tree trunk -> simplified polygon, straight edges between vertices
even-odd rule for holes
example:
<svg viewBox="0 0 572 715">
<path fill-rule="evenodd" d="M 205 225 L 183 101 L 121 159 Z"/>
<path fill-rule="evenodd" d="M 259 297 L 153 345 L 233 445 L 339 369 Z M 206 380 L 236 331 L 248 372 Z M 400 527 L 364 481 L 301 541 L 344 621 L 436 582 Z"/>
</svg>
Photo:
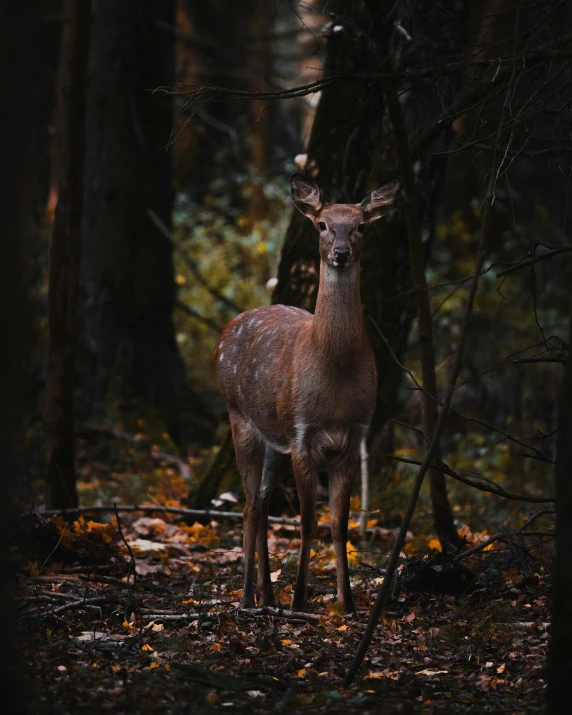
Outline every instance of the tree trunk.
<svg viewBox="0 0 572 715">
<path fill-rule="evenodd" d="M 11 522 L 23 501 L 22 496 L 29 498 L 26 488 L 29 477 L 27 432 L 31 417 L 37 414 L 36 389 L 31 389 L 30 361 L 38 342 L 32 278 L 30 274 L 30 259 L 38 249 L 36 236 L 39 196 L 37 136 L 38 128 L 38 109 L 43 103 L 43 78 L 39 68 L 42 57 L 40 50 L 45 32 L 43 17 L 47 4 L 46 0 L 28 0 L 24 3 L 5 2 L 0 5 L 0 70 L 5 98 L 0 107 L 0 153 L 4 180 L 0 194 L 0 213 L 2 220 L 0 272 L 0 453 L 0 628 L 2 635 L 3 665 L 0 669 L 0 689 L 3 713 L 28 713 L 27 668 L 21 646 L 23 641 L 14 594 L 14 526 Z"/>
<path fill-rule="evenodd" d="M 84 0 L 65 0 L 61 57 L 62 127 L 59 188 L 51 245 L 49 285 L 49 328 L 50 334 L 43 414 L 46 460 L 47 502 L 49 508 L 63 508 L 78 505 L 75 469 L 74 403 L 74 353 L 76 338 L 76 302 L 83 185 L 84 149 L 85 86 L 91 12 L 91 3 Z"/>
<path fill-rule="evenodd" d="M 172 83 L 174 68 L 173 34 L 165 31 L 160 23 L 174 24 L 174 0 L 99 0 L 95 7 L 89 68 L 89 88 L 86 124 L 86 177 L 81 270 L 82 359 L 79 366 L 82 382 L 82 414 L 97 420 L 110 413 L 110 400 L 120 401 L 124 418 L 133 419 L 148 407 L 160 417 L 175 442 L 181 445 L 210 436 L 211 419 L 197 396 L 189 387 L 175 337 L 172 315 L 175 295 L 172 247 L 149 218 L 150 209 L 170 228 L 173 193 L 171 183 L 171 153 L 168 145 L 173 121 L 172 103 L 163 96 L 151 93 L 156 86 Z"/>
<path fill-rule="evenodd" d="M 572 614 L 570 607 L 572 600 L 572 560 L 570 556 L 572 552 L 572 302 L 568 350 L 563 389 L 561 394 L 559 428 L 560 432 L 556 473 L 556 555 L 553 568 L 553 596 L 551 632 L 548 660 L 548 712 L 552 715 L 565 715 L 570 710 L 570 676 L 572 672 Z"/>
</svg>

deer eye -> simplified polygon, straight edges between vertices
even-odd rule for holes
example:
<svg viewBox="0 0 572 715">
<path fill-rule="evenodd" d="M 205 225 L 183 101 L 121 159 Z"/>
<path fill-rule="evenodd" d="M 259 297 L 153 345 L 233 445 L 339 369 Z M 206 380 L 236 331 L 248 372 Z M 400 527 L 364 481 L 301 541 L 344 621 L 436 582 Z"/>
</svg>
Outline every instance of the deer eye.
<svg viewBox="0 0 572 715">
<path fill-rule="evenodd" d="M 326 224 L 322 221 L 318 222 L 318 224 L 320 231 L 325 231 L 327 227 L 326 228 Z"/>
<path fill-rule="evenodd" d="M 365 226 L 365 224 L 364 223 L 360 223 L 357 228 L 357 230 L 359 233 L 363 233 Z"/>
</svg>

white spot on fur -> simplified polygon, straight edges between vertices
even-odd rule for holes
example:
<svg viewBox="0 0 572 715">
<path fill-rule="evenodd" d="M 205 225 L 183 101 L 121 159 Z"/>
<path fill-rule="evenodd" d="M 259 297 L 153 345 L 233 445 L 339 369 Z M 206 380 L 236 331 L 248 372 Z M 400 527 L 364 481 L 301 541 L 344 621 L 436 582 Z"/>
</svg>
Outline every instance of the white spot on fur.
<svg viewBox="0 0 572 715">
<path fill-rule="evenodd" d="M 219 358 L 219 362 L 222 362 L 224 357 L 224 353 L 222 352 L 221 351 Z"/>
<path fill-rule="evenodd" d="M 236 374 L 237 372 L 237 365 L 234 365 L 233 370 L 233 374 Z"/>
</svg>

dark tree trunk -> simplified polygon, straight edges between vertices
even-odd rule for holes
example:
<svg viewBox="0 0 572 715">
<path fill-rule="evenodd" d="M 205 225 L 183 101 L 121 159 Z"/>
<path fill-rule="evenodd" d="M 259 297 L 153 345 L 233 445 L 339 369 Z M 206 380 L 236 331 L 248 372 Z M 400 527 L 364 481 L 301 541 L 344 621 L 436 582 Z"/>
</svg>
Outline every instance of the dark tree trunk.
<svg viewBox="0 0 572 715">
<path fill-rule="evenodd" d="M 67 0 L 64 4 L 64 21 L 62 27 L 61 54 L 62 130 L 59 187 L 50 254 L 49 297 L 49 328 L 50 334 L 43 414 L 46 460 L 47 502 L 49 508 L 63 508 L 78 504 L 75 469 L 74 408 L 74 352 L 76 340 L 76 304 L 84 167 L 84 132 L 86 75 L 92 2 L 85 0 Z"/>
<path fill-rule="evenodd" d="M 570 711 L 570 679 L 572 672 L 572 612 L 570 607 L 572 602 L 572 414 L 572 303 L 568 350 L 563 389 L 561 394 L 559 428 L 560 432 L 556 472 L 556 555 L 553 568 L 553 599 L 551 633 L 548 660 L 548 712 L 552 715 L 564 715 Z"/>
<path fill-rule="evenodd" d="M 97 420 L 109 413 L 111 399 L 119 400 L 125 417 L 137 417 L 143 408 L 151 408 L 159 415 L 174 440 L 180 445 L 210 436 L 210 419 L 198 397 L 187 384 L 184 365 L 177 347 L 172 317 L 175 294 L 172 247 L 149 218 L 151 210 L 170 228 L 172 203 L 170 135 L 173 121 L 172 105 L 165 96 L 151 93 L 157 86 L 171 83 L 174 76 L 173 35 L 162 28 L 161 23 L 174 24 L 174 0 L 101 0 L 95 5 L 90 59 L 87 116 L 85 208 L 83 225 L 81 275 L 82 359 L 81 363 L 83 414 Z"/>
<path fill-rule="evenodd" d="M 28 713 L 24 675 L 27 667 L 19 646 L 22 642 L 17 611 L 12 592 L 14 576 L 13 525 L 10 520 L 23 493 L 27 497 L 25 486 L 28 478 L 26 433 L 31 414 L 37 413 L 35 389 L 31 389 L 30 361 L 38 340 L 30 274 L 30 258 L 37 249 L 36 239 L 38 207 L 38 155 L 37 149 L 38 109 L 42 104 L 43 78 L 40 70 L 42 38 L 46 30 L 41 18 L 47 6 L 46 0 L 29 0 L 25 3 L 15 3 L 7 0 L 0 4 L 0 71 L 5 98 L 0 107 L 0 155 L 2 159 L 3 184 L 0 194 L 0 215 L 2 219 L 0 271 L 0 602 L 0 628 L 3 644 L 3 664 L 0 670 L 0 699 L 4 713 Z"/>
</svg>

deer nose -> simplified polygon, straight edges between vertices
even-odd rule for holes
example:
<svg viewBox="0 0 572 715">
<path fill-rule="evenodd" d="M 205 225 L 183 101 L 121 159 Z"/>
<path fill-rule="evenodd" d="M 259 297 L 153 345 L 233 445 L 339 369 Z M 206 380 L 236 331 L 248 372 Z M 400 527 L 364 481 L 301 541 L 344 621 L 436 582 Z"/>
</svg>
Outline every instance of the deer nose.
<svg viewBox="0 0 572 715">
<path fill-rule="evenodd" d="M 351 249 L 346 247 L 347 248 L 334 248 L 334 258 L 337 263 L 342 264 L 347 263 L 350 258 L 351 254 Z"/>
</svg>

